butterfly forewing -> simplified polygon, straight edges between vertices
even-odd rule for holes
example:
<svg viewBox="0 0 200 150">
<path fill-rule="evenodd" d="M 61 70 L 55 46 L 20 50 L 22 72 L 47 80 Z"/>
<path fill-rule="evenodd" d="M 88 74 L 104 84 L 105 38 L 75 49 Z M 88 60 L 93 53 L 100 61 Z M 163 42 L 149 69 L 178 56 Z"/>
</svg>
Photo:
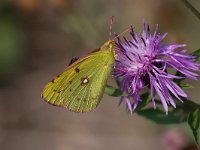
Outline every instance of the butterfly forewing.
<svg viewBox="0 0 200 150">
<path fill-rule="evenodd" d="M 42 96 L 45 100 L 46 101 L 50 103 L 51 104 L 58 106 L 62 106 L 62 103 L 60 98 L 59 97 L 64 85 L 65 81 L 69 75 L 70 72 L 69 72 L 66 71 L 61 74 L 57 76 L 57 77 L 47 84 L 43 91 Z"/>
<path fill-rule="evenodd" d="M 110 51 L 100 51 L 93 54 L 87 59 L 82 62 L 81 63 L 74 66 L 75 71 L 74 71 L 73 77 L 71 77 L 71 83 L 67 82 L 66 88 L 61 95 L 61 99 L 63 99 L 63 105 L 69 109 L 69 110 L 77 112 L 87 112 L 92 110 L 97 107 L 103 94 L 103 89 L 105 86 L 106 81 L 109 74 L 112 68 L 113 59 Z M 79 72 L 76 71 L 77 69 Z"/>
<path fill-rule="evenodd" d="M 47 85 L 44 90 L 43 95 L 44 99 L 50 103 L 59 106 L 63 106 L 74 112 L 87 112 L 92 110 L 97 107 L 101 99 L 105 87 L 106 81 L 110 73 L 112 68 L 112 64 L 114 63 L 114 58 L 112 50 L 100 50 L 100 51 L 92 53 L 86 57 L 78 61 L 73 64 L 68 68 L 64 72 L 49 83 Z"/>
</svg>

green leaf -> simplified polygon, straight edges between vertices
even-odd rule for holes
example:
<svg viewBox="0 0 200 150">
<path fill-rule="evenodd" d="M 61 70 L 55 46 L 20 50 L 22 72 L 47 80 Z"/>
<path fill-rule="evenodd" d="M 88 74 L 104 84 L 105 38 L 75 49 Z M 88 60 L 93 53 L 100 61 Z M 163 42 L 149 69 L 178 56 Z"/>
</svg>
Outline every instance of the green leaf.
<svg viewBox="0 0 200 150">
<path fill-rule="evenodd" d="M 146 106 L 151 102 L 151 98 L 149 92 L 145 92 L 147 93 L 143 93 L 140 97 L 142 100 L 143 101 L 139 102 L 137 108 L 135 110 L 136 112 L 139 111 Z"/>
<path fill-rule="evenodd" d="M 195 51 L 194 50 L 193 55 L 197 56 L 196 57 L 196 62 L 200 63 L 200 49 L 199 49 Z"/>
<path fill-rule="evenodd" d="M 185 111 L 188 110 L 190 112 L 195 110 L 196 109 L 200 108 L 200 105 L 190 100 L 184 99 L 183 98 L 184 102 L 183 105 L 181 102 L 180 106 L 182 106 Z"/>
<path fill-rule="evenodd" d="M 192 131 L 197 144 L 199 147 L 200 149 L 200 108 L 197 109 L 191 112 L 188 119 L 188 123 Z"/>
<path fill-rule="evenodd" d="M 173 124 L 182 123 L 187 121 L 188 114 L 183 112 L 185 110 L 181 109 L 173 109 L 169 110 L 168 115 L 166 115 L 164 111 L 159 108 L 156 108 L 155 110 L 152 108 L 146 108 L 148 109 L 138 111 L 137 113 L 142 116 L 158 124 Z"/>
<path fill-rule="evenodd" d="M 179 85 L 180 87 L 185 88 L 192 88 L 194 87 L 190 84 L 184 82 L 180 82 Z"/>
<path fill-rule="evenodd" d="M 118 87 L 120 87 L 120 80 L 117 79 L 115 80 Z"/>
<path fill-rule="evenodd" d="M 111 96 L 116 97 L 124 96 L 126 94 L 124 94 L 122 90 L 121 92 L 121 90 L 116 88 L 109 85 L 108 84 L 105 88 L 105 91 L 104 91 L 107 95 Z"/>
</svg>

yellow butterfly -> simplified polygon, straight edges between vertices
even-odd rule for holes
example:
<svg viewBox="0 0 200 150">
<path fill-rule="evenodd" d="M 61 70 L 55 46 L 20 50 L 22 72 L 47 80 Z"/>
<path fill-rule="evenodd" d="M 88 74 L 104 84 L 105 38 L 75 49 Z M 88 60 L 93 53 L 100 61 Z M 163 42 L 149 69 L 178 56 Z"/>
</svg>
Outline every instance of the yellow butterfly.
<svg viewBox="0 0 200 150">
<path fill-rule="evenodd" d="M 107 79 L 112 69 L 113 65 L 115 61 L 114 56 L 114 50 L 115 44 L 114 40 L 108 40 L 102 47 L 95 51 L 91 53 L 87 56 L 79 59 L 68 67 L 67 66 L 66 70 L 46 85 L 42 94 L 43 99 L 53 105 L 65 107 L 74 112 L 89 112 L 97 107 L 103 95 L 106 84 Z"/>
</svg>

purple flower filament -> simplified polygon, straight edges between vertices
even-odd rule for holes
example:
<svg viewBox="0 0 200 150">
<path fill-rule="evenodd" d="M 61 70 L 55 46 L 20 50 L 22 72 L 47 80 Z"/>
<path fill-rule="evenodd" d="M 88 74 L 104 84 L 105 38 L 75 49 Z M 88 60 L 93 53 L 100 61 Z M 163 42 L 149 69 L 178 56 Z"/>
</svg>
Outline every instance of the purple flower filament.
<svg viewBox="0 0 200 150">
<path fill-rule="evenodd" d="M 172 80 L 175 79 L 182 79 L 183 77 L 175 75 L 168 73 L 167 69 L 171 68 L 181 73 L 186 77 L 191 79 L 196 80 L 198 75 L 192 71 L 199 71 L 199 65 L 195 61 L 195 56 L 190 55 L 186 54 L 186 50 L 179 50 L 187 45 L 183 44 L 170 44 L 164 45 L 161 41 L 166 37 L 167 33 L 161 35 L 157 33 L 158 25 L 157 25 L 153 34 L 150 33 L 150 29 L 148 24 L 144 24 L 144 28 L 142 34 L 135 35 L 132 27 L 130 33 L 131 37 L 131 41 L 124 37 L 123 41 L 118 37 L 116 52 L 116 63 L 113 75 L 120 80 L 120 88 L 125 92 L 126 96 L 122 97 L 120 101 L 123 101 L 124 97 L 126 99 L 126 103 L 130 111 L 133 112 L 141 99 L 140 98 L 139 92 L 145 88 L 145 87 L 149 87 L 152 99 L 152 104 L 155 110 L 156 106 L 155 101 L 154 102 L 155 92 L 158 95 L 166 113 L 168 113 L 168 105 L 172 105 L 176 109 L 176 104 L 171 95 L 173 95 L 182 102 L 182 98 L 187 98 L 187 94 Z"/>
</svg>

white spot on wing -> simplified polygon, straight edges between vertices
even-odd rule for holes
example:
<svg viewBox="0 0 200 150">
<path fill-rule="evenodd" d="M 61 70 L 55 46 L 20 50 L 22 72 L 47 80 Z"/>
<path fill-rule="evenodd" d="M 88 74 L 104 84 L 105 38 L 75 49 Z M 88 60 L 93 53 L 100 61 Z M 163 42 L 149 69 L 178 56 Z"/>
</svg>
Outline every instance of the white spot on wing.
<svg viewBox="0 0 200 150">
<path fill-rule="evenodd" d="M 84 79 L 83 82 L 84 84 L 88 83 L 88 79 Z"/>
</svg>

